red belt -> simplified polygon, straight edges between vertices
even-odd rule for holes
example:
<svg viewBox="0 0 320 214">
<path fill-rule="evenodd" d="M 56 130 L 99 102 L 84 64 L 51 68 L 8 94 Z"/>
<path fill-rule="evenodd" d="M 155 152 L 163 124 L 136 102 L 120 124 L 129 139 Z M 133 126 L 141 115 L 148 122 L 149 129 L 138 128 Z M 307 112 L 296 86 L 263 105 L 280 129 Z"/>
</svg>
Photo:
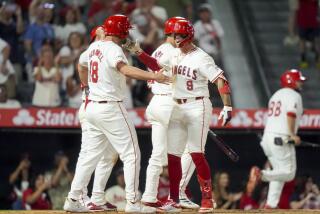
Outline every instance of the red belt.
<svg viewBox="0 0 320 214">
<path fill-rule="evenodd" d="M 175 99 L 175 100 L 178 104 L 182 104 L 192 101 L 196 100 L 200 100 L 204 98 L 203 96 L 199 97 L 185 99 Z"/>
</svg>

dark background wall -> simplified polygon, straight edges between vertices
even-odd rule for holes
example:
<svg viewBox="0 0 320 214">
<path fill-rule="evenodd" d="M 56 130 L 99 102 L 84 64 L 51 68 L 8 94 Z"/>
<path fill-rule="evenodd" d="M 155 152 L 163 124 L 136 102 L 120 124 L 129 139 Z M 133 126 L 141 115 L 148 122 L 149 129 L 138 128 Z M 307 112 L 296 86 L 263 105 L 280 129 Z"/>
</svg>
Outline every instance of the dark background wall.
<svg viewBox="0 0 320 214">
<path fill-rule="evenodd" d="M 62 150 L 69 156 L 70 160 L 69 169 L 74 170 L 80 148 L 81 140 L 81 134 L 79 129 L 64 130 L 60 129 L 53 130 L 49 129 L 44 129 L 40 130 L 34 129 L 19 130 L 15 129 L 0 129 L 0 203 L 2 208 L 5 203 L 4 198 L 6 197 L 8 186 L 8 178 L 11 171 L 13 171 L 18 164 L 22 153 L 28 152 L 30 155 L 34 171 L 45 171 L 53 168 L 53 156 L 57 151 Z M 243 189 L 245 183 L 251 166 L 256 165 L 262 167 L 266 159 L 259 144 L 259 140 L 255 132 L 248 130 L 217 130 L 216 132 L 224 139 L 226 143 L 234 149 L 240 156 L 240 160 L 236 163 L 228 159 L 215 144 L 209 138 L 206 146 L 206 155 L 212 170 L 213 174 L 218 171 L 227 171 L 231 176 L 231 189 L 235 191 Z M 320 172 L 319 168 L 320 158 L 320 149 L 308 148 L 297 148 L 298 176 L 307 173 L 312 175 L 318 184 L 320 180 Z M 142 157 L 141 161 L 140 190 L 143 192 L 145 184 L 145 175 L 149 157 L 150 157 L 152 148 L 151 143 L 151 130 L 147 129 L 137 129 Z M 300 133 L 303 139 L 315 142 L 320 142 L 320 132 L 307 132 L 305 131 Z M 197 202 L 199 200 L 200 194 L 197 182 L 194 175 L 189 187 Z M 107 185 L 108 186 L 115 184 L 115 179 L 112 175 Z M 121 165 L 120 161 L 116 167 Z"/>
</svg>

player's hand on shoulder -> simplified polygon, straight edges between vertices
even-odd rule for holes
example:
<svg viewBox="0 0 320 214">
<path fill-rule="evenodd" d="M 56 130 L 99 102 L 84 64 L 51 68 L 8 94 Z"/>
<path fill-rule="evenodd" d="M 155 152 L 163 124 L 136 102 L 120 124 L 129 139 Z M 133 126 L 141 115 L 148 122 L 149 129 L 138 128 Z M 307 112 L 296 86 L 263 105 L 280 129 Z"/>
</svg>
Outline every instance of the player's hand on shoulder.
<svg viewBox="0 0 320 214">
<path fill-rule="evenodd" d="M 301 144 L 301 140 L 299 136 L 297 135 L 291 135 L 290 138 L 290 140 L 293 140 L 295 145 L 297 146 Z"/>
<path fill-rule="evenodd" d="M 167 84 L 168 84 L 172 83 L 173 79 L 172 81 L 172 77 L 167 76 L 163 74 L 164 69 L 162 67 L 162 69 L 155 73 L 154 72 L 155 77 L 154 80 L 160 83 Z"/>
<path fill-rule="evenodd" d="M 222 126 L 226 126 L 229 121 L 231 120 L 232 116 L 232 107 L 230 106 L 224 106 L 219 115 L 218 120 L 221 120 L 222 118 Z"/>
<path fill-rule="evenodd" d="M 135 42 L 127 38 L 125 44 L 122 45 L 123 48 L 127 50 L 132 54 L 136 54 L 137 55 L 141 53 L 142 51 L 143 53 L 143 51 L 140 46 L 139 42 L 137 39 Z"/>
</svg>

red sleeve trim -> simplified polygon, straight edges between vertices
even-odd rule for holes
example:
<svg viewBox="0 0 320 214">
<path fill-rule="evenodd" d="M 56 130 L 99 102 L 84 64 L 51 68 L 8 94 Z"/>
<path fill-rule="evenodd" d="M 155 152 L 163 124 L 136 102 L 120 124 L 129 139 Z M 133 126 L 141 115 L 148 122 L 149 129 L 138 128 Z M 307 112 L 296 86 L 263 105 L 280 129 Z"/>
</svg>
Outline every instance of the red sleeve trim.
<svg viewBox="0 0 320 214">
<path fill-rule="evenodd" d="M 217 74 L 215 78 L 210 81 L 210 82 L 214 83 L 218 78 L 222 78 L 219 76 L 223 73 L 222 69 L 221 71 L 218 75 Z M 223 77 L 222 79 L 224 79 Z"/>
<path fill-rule="evenodd" d="M 292 112 L 287 112 L 287 116 L 293 117 L 296 118 L 296 113 Z"/>
<path fill-rule="evenodd" d="M 139 56 L 138 54 L 138 59 L 149 68 L 153 71 L 157 71 L 161 69 L 161 68 L 158 63 L 157 60 L 146 53 L 144 52 L 142 52 Z"/>
<path fill-rule="evenodd" d="M 118 65 L 119 63 L 123 63 L 127 65 L 127 63 L 121 60 L 119 60 L 115 65 L 116 70 L 120 71 L 118 69 Z"/>
</svg>

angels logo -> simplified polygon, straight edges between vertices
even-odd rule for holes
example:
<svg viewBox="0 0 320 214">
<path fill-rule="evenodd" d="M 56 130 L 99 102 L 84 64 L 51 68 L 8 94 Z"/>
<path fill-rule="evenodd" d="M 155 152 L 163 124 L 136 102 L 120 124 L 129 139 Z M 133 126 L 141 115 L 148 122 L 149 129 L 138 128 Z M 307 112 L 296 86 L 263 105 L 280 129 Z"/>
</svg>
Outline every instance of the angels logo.
<svg viewBox="0 0 320 214">
<path fill-rule="evenodd" d="M 13 123 L 16 125 L 33 125 L 35 121 L 33 117 L 31 116 L 29 111 L 25 109 L 23 109 L 19 111 L 17 115 L 13 118 Z"/>
</svg>

